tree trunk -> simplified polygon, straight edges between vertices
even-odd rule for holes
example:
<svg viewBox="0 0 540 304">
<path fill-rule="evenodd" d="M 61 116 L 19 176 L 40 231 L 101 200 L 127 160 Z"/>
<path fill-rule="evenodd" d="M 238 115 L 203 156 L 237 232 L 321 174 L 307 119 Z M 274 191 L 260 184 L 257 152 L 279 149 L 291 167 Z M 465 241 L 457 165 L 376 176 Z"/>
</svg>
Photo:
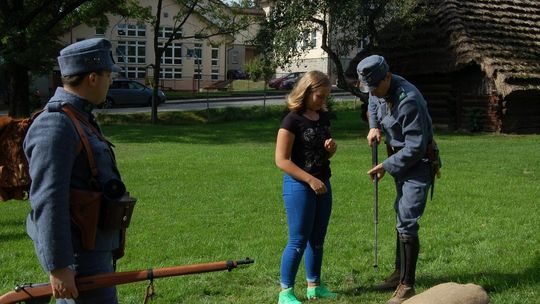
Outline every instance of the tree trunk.
<svg viewBox="0 0 540 304">
<path fill-rule="evenodd" d="M 8 85 L 7 92 L 8 90 L 9 116 L 16 118 L 30 117 L 29 93 L 28 89 L 29 85 L 29 69 L 16 63 L 12 63 L 7 66 Z"/>
<path fill-rule="evenodd" d="M 160 76 L 160 61 L 156 59 L 154 66 L 153 88 L 153 93 L 151 111 L 151 120 L 152 124 L 157 124 L 158 122 L 158 114 L 157 109 L 159 101 L 158 93 Z"/>
</svg>

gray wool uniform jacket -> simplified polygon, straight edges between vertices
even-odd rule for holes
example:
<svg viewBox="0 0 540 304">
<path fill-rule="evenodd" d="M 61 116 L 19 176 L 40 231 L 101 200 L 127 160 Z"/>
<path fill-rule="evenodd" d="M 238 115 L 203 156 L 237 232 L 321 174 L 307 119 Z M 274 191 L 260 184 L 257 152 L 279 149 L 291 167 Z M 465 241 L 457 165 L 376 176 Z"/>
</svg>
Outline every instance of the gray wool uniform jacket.
<svg viewBox="0 0 540 304">
<path fill-rule="evenodd" d="M 70 188 L 90 190 L 91 174 L 85 150 L 80 148 L 81 142 L 72 120 L 61 109 L 62 104 L 69 104 L 81 114 L 93 121 L 92 105 L 79 97 L 59 87 L 46 106 L 47 110 L 40 114 L 30 126 L 23 145 L 29 164 L 31 180 L 30 199 L 32 209 L 27 218 L 26 225 L 27 233 L 33 241 L 36 253 L 43 268 L 47 272 L 74 264 L 76 254 L 84 251 L 77 228 L 72 225 L 70 217 L 70 204 L 69 200 Z M 89 140 L 98 170 L 98 183 L 102 184 L 113 178 L 120 179 L 120 175 L 116 167 L 110 144 L 101 140 L 83 124 L 81 124 Z M 120 230 L 101 230 L 98 227 L 94 251 L 110 251 L 119 247 Z"/>
<path fill-rule="evenodd" d="M 425 170 L 414 170 L 419 166 L 414 166 L 426 155 L 426 147 L 433 137 L 432 121 L 427 108 L 427 104 L 423 96 L 415 86 L 403 78 L 397 75 L 392 75 L 391 83 L 387 97 L 380 99 L 370 94 L 368 107 L 369 127 L 382 129 L 385 133 L 386 143 L 400 150 L 382 162 L 383 166 L 386 171 L 398 180 L 408 179 L 415 176 L 427 174 Z M 391 110 L 389 105 L 392 105 Z"/>
</svg>

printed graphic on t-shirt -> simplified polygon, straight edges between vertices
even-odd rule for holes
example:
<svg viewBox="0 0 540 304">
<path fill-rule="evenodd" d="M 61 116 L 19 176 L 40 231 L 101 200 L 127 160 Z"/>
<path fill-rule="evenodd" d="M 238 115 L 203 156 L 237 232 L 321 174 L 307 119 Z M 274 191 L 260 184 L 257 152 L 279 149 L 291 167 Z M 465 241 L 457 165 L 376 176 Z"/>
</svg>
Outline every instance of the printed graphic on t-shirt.
<svg viewBox="0 0 540 304">
<path fill-rule="evenodd" d="M 317 126 L 313 128 L 308 128 L 304 130 L 303 135 L 303 139 L 305 143 L 306 148 L 305 155 L 305 168 L 309 170 L 314 167 L 318 167 L 323 166 L 324 162 L 326 158 L 326 152 L 324 148 L 324 142 L 327 137 L 327 134 L 329 134 L 328 126 Z"/>
</svg>

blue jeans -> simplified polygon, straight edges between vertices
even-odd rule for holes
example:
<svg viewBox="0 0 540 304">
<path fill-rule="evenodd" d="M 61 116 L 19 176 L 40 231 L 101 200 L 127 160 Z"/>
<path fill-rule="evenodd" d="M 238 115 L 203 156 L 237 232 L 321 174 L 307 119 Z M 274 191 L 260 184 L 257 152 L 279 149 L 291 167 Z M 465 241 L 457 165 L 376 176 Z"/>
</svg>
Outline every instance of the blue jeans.
<svg viewBox="0 0 540 304">
<path fill-rule="evenodd" d="M 112 252 L 96 251 L 92 251 L 87 253 L 77 253 L 75 257 L 76 262 L 75 266 L 75 270 L 78 276 L 86 276 L 109 272 L 113 272 L 112 261 Z M 56 304 L 70 304 L 74 303 L 79 304 L 93 304 L 97 303 L 104 304 L 118 304 L 116 289 L 113 285 L 113 287 L 96 289 L 82 292 L 79 292 L 79 297 L 74 302 L 71 300 L 57 299 Z"/>
<path fill-rule="evenodd" d="M 283 186 L 283 195 L 284 203 L 287 215 L 288 227 L 288 242 L 283 252 L 281 262 L 281 287 L 286 288 L 293 287 L 295 282 L 295 278 L 303 255 L 305 250 L 305 262 L 307 282 L 320 282 L 321 268 L 323 257 L 323 245 L 331 213 L 332 205 L 332 197 L 331 186 L 329 180 L 324 181 L 327 188 L 328 192 L 322 195 L 316 195 L 309 185 L 303 182 L 298 181 L 284 173 Z"/>
</svg>

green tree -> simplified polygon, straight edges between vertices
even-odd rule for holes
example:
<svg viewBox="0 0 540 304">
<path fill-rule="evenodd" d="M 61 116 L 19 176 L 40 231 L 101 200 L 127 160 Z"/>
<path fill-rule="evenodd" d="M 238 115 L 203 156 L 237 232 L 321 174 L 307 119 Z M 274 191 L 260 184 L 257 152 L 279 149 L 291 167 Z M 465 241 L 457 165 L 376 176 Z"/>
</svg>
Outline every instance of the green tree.
<svg viewBox="0 0 540 304">
<path fill-rule="evenodd" d="M 254 81 L 264 80 L 264 96 L 263 103 L 264 111 L 266 111 L 266 107 L 267 87 L 269 81 L 275 73 L 276 66 L 273 62 L 269 61 L 267 57 L 259 55 L 245 65 L 246 72 L 249 74 L 250 79 Z"/>
<path fill-rule="evenodd" d="M 109 12 L 123 16 L 136 15 L 142 12 L 136 0 L 34 0 L 1 0 L 0 5 L 0 73 L 4 73 L 6 79 L 7 97 L 9 104 L 9 114 L 14 117 L 25 117 L 30 114 L 29 97 L 29 87 L 30 73 L 37 74 L 49 72 L 56 63 L 56 58 L 62 46 L 57 38 L 64 34 L 71 28 L 81 23 L 92 25 L 103 25 L 107 23 L 105 13 Z"/>
<path fill-rule="evenodd" d="M 254 81 L 265 80 L 266 82 L 271 79 L 275 72 L 276 67 L 274 63 L 269 61 L 266 57 L 261 56 L 257 56 L 252 60 L 245 65 L 245 70 L 249 75 L 250 79 Z"/>
<path fill-rule="evenodd" d="M 180 40 L 184 41 L 188 39 L 208 39 L 212 37 L 218 37 L 224 40 L 216 43 L 233 42 L 226 39 L 232 39 L 240 31 L 255 23 L 256 17 L 243 13 L 243 9 L 252 7 L 253 3 L 245 0 L 237 1 L 228 1 L 229 6 L 218 0 L 174 0 L 180 8 L 179 12 L 173 18 L 175 25 L 172 33 L 164 43 L 160 44 L 158 40 L 161 21 L 161 15 L 163 0 L 157 0 L 157 14 L 149 20 L 154 30 L 154 48 L 155 56 L 153 66 L 154 73 L 153 82 L 152 113 L 151 112 L 152 123 L 157 123 L 158 86 L 160 78 L 161 58 L 174 41 Z M 207 25 L 198 29 L 193 35 L 189 36 L 181 35 L 181 29 L 188 20 L 190 16 L 203 19 Z M 194 56 L 200 55 L 195 53 Z"/>
<path fill-rule="evenodd" d="M 368 44 L 377 44 L 377 33 L 383 28 L 394 21 L 413 23 L 422 15 L 416 8 L 419 0 L 344 0 L 340 1 L 328 0 L 290 0 L 288 1 L 270 1 L 271 8 L 266 20 L 262 25 L 255 42 L 261 49 L 261 53 L 282 68 L 289 66 L 309 49 L 313 47 L 305 43 L 299 43 L 307 34 L 316 30 L 322 33 L 322 48 L 328 55 L 335 68 L 338 87 L 364 98 L 364 94 L 360 93 L 352 81 L 347 81 L 341 59 L 348 56 L 352 50 L 356 50 L 360 41 L 368 42 Z"/>
</svg>

